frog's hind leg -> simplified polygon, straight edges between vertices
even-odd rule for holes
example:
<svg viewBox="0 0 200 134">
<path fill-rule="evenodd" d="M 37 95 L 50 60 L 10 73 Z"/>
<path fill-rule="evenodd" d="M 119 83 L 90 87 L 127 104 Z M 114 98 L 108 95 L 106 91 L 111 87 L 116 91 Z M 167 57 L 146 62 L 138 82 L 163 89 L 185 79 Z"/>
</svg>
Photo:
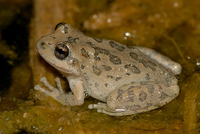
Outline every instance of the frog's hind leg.
<svg viewBox="0 0 200 134">
<path fill-rule="evenodd" d="M 152 49 L 144 47 L 141 47 L 137 46 L 136 48 L 141 52 L 150 58 L 154 60 L 165 67 L 169 69 L 176 75 L 180 74 L 182 70 L 182 66 L 178 63 L 173 61 L 167 57 L 159 53 Z"/>
<path fill-rule="evenodd" d="M 179 93 L 179 89 L 178 85 L 174 84 L 175 85 L 167 85 L 166 83 L 158 82 L 147 82 L 142 84 L 142 85 L 138 83 L 124 86 L 114 91 L 108 96 L 107 100 L 107 104 L 103 103 L 93 104 L 89 105 L 90 110 L 91 109 L 97 109 L 98 112 L 104 113 L 113 116 L 121 116 L 135 114 L 144 112 L 152 110 L 162 106 L 168 103 L 176 97 Z"/>
</svg>

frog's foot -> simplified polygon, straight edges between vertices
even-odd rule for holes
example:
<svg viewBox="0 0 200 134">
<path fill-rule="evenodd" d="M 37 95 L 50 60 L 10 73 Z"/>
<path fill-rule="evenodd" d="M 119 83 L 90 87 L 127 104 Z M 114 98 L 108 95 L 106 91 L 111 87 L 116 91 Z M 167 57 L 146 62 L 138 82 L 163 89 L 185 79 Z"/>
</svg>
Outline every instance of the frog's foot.
<svg viewBox="0 0 200 134">
<path fill-rule="evenodd" d="M 36 90 L 40 91 L 49 96 L 50 96 L 56 100 L 62 103 L 66 101 L 63 101 L 64 96 L 65 94 L 61 86 L 60 80 L 57 76 L 55 79 L 55 83 L 56 81 L 57 88 L 54 87 L 48 82 L 46 77 L 43 77 L 39 80 L 50 90 L 48 90 L 44 88 L 39 85 L 37 85 L 33 88 Z"/>
<path fill-rule="evenodd" d="M 54 87 L 48 82 L 46 77 L 42 77 L 40 80 L 49 90 L 46 89 L 41 87 L 40 85 L 37 85 L 33 88 L 36 90 L 38 90 L 50 96 L 58 95 L 59 94 L 63 94 L 64 92 L 62 88 L 60 82 L 60 80 L 57 76 L 55 79 L 56 84 L 58 88 L 58 89 Z"/>
<path fill-rule="evenodd" d="M 49 83 L 46 78 L 47 77 L 43 77 L 39 80 L 50 90 L 48 90 L 44 88 L 39 85 L 37 85 L 33 88 L 36 90 L 38 90 L 50 96 L 59 102 L 64 105 L 73 106 L 78 105 L 82 105 L 84 102 L 84 96 L 85 96 L 83 92 L 82 83 L 79 79 L 73 79 L 76 83 L 74 88 L 75 94 L 71 92 L 67 93 L 63 92 L 65 91 L 63 90 L 61 85 L 60 80 L 59 78 L 55 78 L 55 83 L 56 81 L 57 88 L 56 88 L 49 84 Z M 77 90 L 79 91 L 76 91 Z"/>
<path fill-rule="evenodd" d="M 102 103 L 100 102 L 96 104 L 92 104 L 88 105 L 88 108 L 91 109 L 97 109 L 98 114 L 99 113 L 103 113 L 111 116 L 121 116 L 127 115 L 131 114 L 128 112 L 127 114 L 127 110 L 125 113 L 125 109 L 119 109 L 113 110 L 108 107 L 106 103 Z"/>
</svg>

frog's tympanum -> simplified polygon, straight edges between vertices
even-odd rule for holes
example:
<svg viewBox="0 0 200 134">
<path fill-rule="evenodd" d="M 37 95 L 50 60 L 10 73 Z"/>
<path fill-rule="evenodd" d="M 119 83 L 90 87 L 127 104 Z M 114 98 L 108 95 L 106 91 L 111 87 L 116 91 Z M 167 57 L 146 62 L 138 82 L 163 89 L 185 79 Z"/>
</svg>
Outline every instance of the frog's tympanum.
<svg viewBox="0 0 200 134">
<path fill-rule="evenodd" d="M 179 86 L 177 85 L 178 81 L 175 75 L 181 74 L 181 65 L 173 61 L 151 49 L 143 47 L 133 46 L 126 46 L 115 41 L 95 38 L 86 36 L 81 32 L 73 28 L 68 24 L 61 23 L 56 26 L 56 30 L 51 34 L 42 37 L 37 43 L 37 49 L 39 53 L 44 59 L 47 62 L 61 73 L 68 80 L 71 91 L 70 93 L 66 93 L 61 87 L 59 78 L 55 79 L 58 88 L 51 86 L 45 77 L 41 78 L 42 83 L 50 89 L 48 90 L 38 85 L 34 88 L 52 97 L 63 105 L 74 106 L 83 105 L 86 94 L 102 102 L 95 104 L 91 104 L 87 107 L 90 109 L 95 109 L 99 112 L 114 116 L 120 116 L 140 113 L 152 110 L 162 106 L 168 103 L 178 96 L 179 92 Z"/>
</svg>

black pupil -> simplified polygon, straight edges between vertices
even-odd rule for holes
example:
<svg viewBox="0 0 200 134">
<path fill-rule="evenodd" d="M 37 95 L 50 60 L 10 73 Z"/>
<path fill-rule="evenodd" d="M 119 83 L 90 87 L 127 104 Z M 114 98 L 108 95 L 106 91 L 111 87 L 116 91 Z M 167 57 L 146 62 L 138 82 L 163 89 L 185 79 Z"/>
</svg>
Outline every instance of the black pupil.
<svg viewBox="0 0 200 134">
<path fill-rule="evenodd" d="M 58 51 L 57 49 L 58 53 L 63 54 L 65 54 L 65 51 L 63 49 L 59 49 L 58 47 Z"/>
<path fill-rule="evenodd" d="M 68 56 L 69 52 L 69 51 L 68 47 L 64 44 L 61 43 L 57 45 L 55 49 L 55 56 L 59 59 L 63 60 L 64 59 Z"/>
</svg>

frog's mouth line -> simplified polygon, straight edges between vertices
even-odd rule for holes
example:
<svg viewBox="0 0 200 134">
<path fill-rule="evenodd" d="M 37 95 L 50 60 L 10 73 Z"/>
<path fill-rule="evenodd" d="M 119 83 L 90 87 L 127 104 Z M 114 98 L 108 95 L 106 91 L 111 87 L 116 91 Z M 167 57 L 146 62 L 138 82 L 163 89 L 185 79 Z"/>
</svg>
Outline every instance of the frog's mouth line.
<svg viewBox="0 0 200 134">
<path fill-rule="evenodd" d="M 61 72 L 66 73 L 64 74 L 72 73 L 72 72 L 62 67 L 61 67 L 54 65 L 50 65 L 54 67 Z"/>
<path fill-rule="evenodd" d="M 57 70 L 65 74 L 69 74 L 72 73 L 72 72 L 62 67 L 58 66 L 57 65 L 47 61 L 48 60 L 44 60 Z"/>
</svg>

